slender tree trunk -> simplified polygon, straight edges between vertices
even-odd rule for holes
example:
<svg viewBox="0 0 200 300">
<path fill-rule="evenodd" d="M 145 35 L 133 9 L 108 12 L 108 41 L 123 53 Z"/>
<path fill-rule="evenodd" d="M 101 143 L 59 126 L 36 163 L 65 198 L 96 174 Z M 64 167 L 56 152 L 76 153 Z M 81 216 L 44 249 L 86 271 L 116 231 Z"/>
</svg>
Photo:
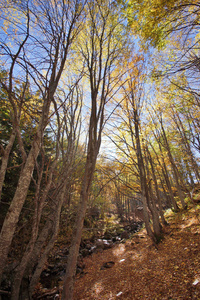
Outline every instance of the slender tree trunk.
<svg viewBox="0 0 200 300">
<path fill-rule="evenodd" d="M 41 144 L 41 135 L 37 135 L 34 141 L 31 149 L 28 156 L 24 167 L 21 173 L 16 191 L 3 224 L 0 235 L 0 283 L 1 281 L 1 277 L 6 263 L 9 250 L 13 237 L 22 208 L 27 195 L 28 190 L 35 164 L 35 161 L 39 153 Z"/>
<path fill-rule="evenodd" d="M 146 165 L 145 163 L 147 177 L 146 181 L 148 180 L 148 183 L 146 182 L 146 196 L 148 205 L 151 212 L 152 218 L 153 229 L 156 240 L 157 241 L 159 241 L 162 233 L 162 227 L 159 220 L 159 215 L 158 210 L 156 206 L 155 197 L 152 190 L 151 179 L 149 167 L 147 154 L 149 154 L 146 151 L 147 149 L 145 148 L 145 156 L 144 154 L 145 161 Z"/>
<path fill-rule="evenodd" d="M 44 99 L 43 109 L 42 114 L 35 137 L 33 141 L 31 149 L 29 153 L 23 169 L 20 175 L 17 188 L 9 209 L 3 224 L 2 229 L 0 235 L 0 283 L 2 276 L 3 270 L 6 263 L 7 257 L 20 214 L 22 208 L 25 201 L 31 180 L 35 165 L 41 146 L 44 132 L 49 120 L 48 120 L 50 105 L 57 87 L 63 70 L 67 55 L 68 47 L 66 47 L 64 57 L 62 58 L 61 65 L 58 72 L 56 77 L 56 69 L 58 61 L 57 59 L 53 65 L 52 75 L 50 80 L 47 98 Z"/>
<path fill-rule="evenodd" d="M 30 282 L 29 289 L 29 293 L 32 297 L 32 295 L 37 284 L 44 266 L 47 260 L 48 256 L 54 245 L 59 231 L 60 217 L 61 211 L 65 197 L 67 185 L 67 183 L 66 182 L 61 191 L 56 199 L 57 206 L 52 214 L 51 218 L 53 223 L 53 231 L 52 229 L 53 234 L 43 252 L 39 260 L 33 275 Z"/>
<path fill-rule="evenodd" d="M 147 205 L 146 191 L 147 189 L 146 184 L 147 184 L 146 180 L 146 176 L 143 158 L 141 147 L 140 138 L 139 125 L 139 121 L 137 113 L 137 111 L 134 107 L 134 123 L 135 129 L 136 149 L 138 150 L 136 150 L 138 165 L 140 177 L 140 182 L 142 197 L 143 207 L 144 219 L 145 225 L 147 232 L 148 235 L 150 236 L 154 243 L 156 243 L 156 239 L 154 234 L 151 228 L 149 221 L 148 204 Z"/>
<path fill-rule="evenodd" d="M 29 242 L 27 246 L 26 250 L 18 267 L 17 268 L 16 267 L 14 280 L 12 286 L 11 300 L 15 300 L 18 299 L 20 290 L 21 282 L 28 262 L 31 256 L 38 234 L 39 227 L 40 221 L 42 214 L 42 210 L 49 191 L 51 186 L 53 173 L 56 164 L 55 160 L 50 171 L 50 176 L 49 174 L 48 182 L 43 193 L 41 200 L 38 207 L 39 197 L 40 185 L 42 178 L 43 171 L 42 173 L 41 171 L 40 177 L 37 188 L 35 199 L 35 210 L 33 218 L 32 229 L 32 234 Z"/>
<path fill-rule="evenodd" d="M 1 200 L 1 195 L 4 181 L 6 172 L 9 159 L 9 156 L 15 140 L 16 136 L 16 132 L 17 131 L 13 130 L 10 137 L 9 141 L 5 149 L 2 150 L 3 154 L 1 160 L 0 178 L 0 198 Z"/>
<path fill-rule="evenodd" d="M 76 228 L 74 232 L 74 238 L 73 238 L 69 253 L 67 266 L 65 279 L 64 280 L 64 286 L 63 290 L 62 299 L 65 300 L 73 299 L 73 294 L 74 280 L 76 271 L 77 259 L 79 253 L 79 249 L 80 245 L 83 226 L 84 219 L 86 211 L 87 205 L 87 199 L 88 195 L 86 193 L 82 193 L 81 198 L 81 205 L 78 211 L 78 217 L 76 221 Z"/>
<path fill-rule="evenodd" d="M 159 242 L 162 232 L 162 227 L 159 220 L 159 216 L 155 201 L 154 196 L 151 189 L 149 188 L 148 194 L 149 192 L 148 198 L 148 202 L 152 217 L 152 222 L 154 235 L 157 243 L 158 242 Z"/>
<path fill-rule="evenodd" d="M 60 219 L 60 213 L 65 199 L 67 187 L 69 184 L 69 178 L 67 177 L 64 182 L 63 186 L 50 207 L 51 208 L 51 212 L 36 242 L 35 243 L 34 248 L 31 254 L 31 257 L 28 262 L 24 277 L 24 281 L 28 276 L 31 280 L 29 286 L 29 295 L 32 295 L 35 287 L 39 280 L 41 273 L 46 262 L 48 257 L 49 253 L 53 247 L 58 234 Z M 49 236 L 51 236 L 50 240 L 47 242 Z M 42 252 L 42 257 L 41 255 Z M 23 300 L 23 295 L 22 298 Z"/>
<path fill-rule="evenodd" d="M 110 2 L 102 2 L 100 6 L 98 1 L 88 1 L 87 4 L 89 20 L 92 22 L 92 29 L 89 34 L 87 33 L 88 39 L 85 45 L 80 47 L 83 59 L 84 59 L 86 68 L 85 70 L 90 82 L 91 106 L 89 129 L 89 134 L 87 154 L 84 176 L 82 182 L 80 197 L 80 204 L 77 215 L 72 242 L 70 249 L 68 260 L 63 292 L 62 296 L 62 300 L 72 300 L 73 296 L 74 276 L 75 276 L 77 260 L 81 238 L 83 226 L 87 205 L 89 193 L 91 186 L 97 158 L 101 142 L 101 136 L 103 128 L 105 124 L 104 112 L 105 106 L 112 93 L 111 82 L 113 82 L 113 78 L 111 75 L 111 70 L 113 69 L 115 62 L 122 50 L 122 46 L 118 47 L 120 44 L 113 48 L 113 42 L 116 41 L 115 36 L 116 25 L 113 26 L 113 17 L 112 12 L 109 6 Z M 90 49 L 88 52 L 88 41 L 90 44 Z M 99 22 L 104 25 L 99 28 Z"/>
<path fill-rule="evenodd" d="M 66 274 L 64 281 L 64 286 L 62 296 L 62 300 L 72 300 L 73 298 L 74 281 L 76 270 L 77 260 L 79 252 L 79 248 L 80 246 L 82 233 L 84 220 L 86 212 L 87 206 L 88 197 L 90 189 L 95 168 L 97 156 L 98 154 L 99 146 L 96 151 L 94 149 L 92 145 L 93 141 L 89 141 L 89 152 L 87 158 L 84 177 L 83 179 L 80 197 L 80 203 L 75 224 L 72 242 L 70 248 L 67 265 Z M 92 152 L 94 151 L 97 153 Z"/>
<path fill-rule="evenodd" d="M 167 169 L 164 158 L 160 142 L 156 135 L 155 136 L 155 132 L 154 135 L 157 141 L 159 147 L 161 160 L 162 160 L 162 165 L 160 162 L 158 155 L 152 145 L 151 146 L 153 150 L 157 157 L 157 160 L 162 170 L 163 175 L 166 183 L 170 198 L 170 200 L 175 211 L 177 212 L 179 209 L 179 208 L 174 198 L 174 197 L 170 181 Z"/>
<path fill-rule="evenodd" d="M 185 165 L 187 170 L 187 174 L 189 177 L 190 181 L 189 185 L 193 187 L 194 187 L 195 183 L 194 184 L 194 179 L 192 173 L 192 171 L 187 161 L 186 160 Z"/>
<path fill-rule="evenodd" d="M 27 264 L 26 270 L 24 276 L 25 277 L 30 277 L 32 274 L 38 262 L 40 255 L 45 244 L 48 238 L 52 233 L 53 231 L 52 226 L 53 228 L 53 219 L 54 219 L 51 215 L 46 222 L 39 235 L 35 244 L 30 258 Z"/>
<path fill-rule="evenodd" d="M 63 1 L 60 6 L 60 10 L 48 11 L 49 6 L 45 4 L 41 8 L 43 18 L 38 17 L 38 28 L 42 25 L 41 30 L 41 34 L 45 36 L 45 29 L 47 35 L 53 39 L 48 41 L 47 49 L 49 46 L 54 54 L 52 58 L 50 51 L 49 54 L 50 56 L 46 58 L 49 63 L 47 67 L 47 72 L 48 76 L 45 78 L 41 72 L 41 77 L 39 77 L 39 72 L 36 72 L 37 67 L 33 66 L 38 77 L 32 79 L 39 84 L 39 78 L 43 80 L 42 92 L 43 96 L 43 103 L 42 114 L 32 146 L 20 175 L 17 188 L 4 222 L 2 228 L 0 235 L 0 282 L 1 284 L 2 274 L 6 263 L 9 250 L 23 205 L 25 201 L 38 155 L 40 150 L 44 131 L 49 121 L 49 109 L 64 69 L 70 46 L 72 42 L 78 34 L 80 30 L 80 24 L 77 24 L 78 20 L 82 13 L 85 3 L 80 1 L 69 2 Z M 26 37 L 19 47 L 17 54 L 12 57 L 13 61 L 10 71 L 10 99 L 13 92 L 12 87 L 12 73 L 16 59 L 17 59 L 20 52 L 29 36 L 28 28 Z M 19 144 L 21 141 L 21 137 L 19 133 Z M 55 26 L 54 26 L 52 22 L 53 18 L 55 22 Z M 44 25 L 46 21 L 47 28 L 46 30 Z M 27 23 L 27 29 L 29 24 L 29 17 Z M 55 35 L 55 28 L 58 30 Z M 28 66 L 26 62 L 24 66 Z"/>
<path fill-rule="evenodd" d="M 200 179 L 199 168 L 195 160 L 193 153 L 192 154 L 190 143 L 188 141 L 188 137 L 187 139 L 186 133 L 184 129 L 184 127 L 181 119 L 177 112 L 176 111 L 176 115 L 178 119 L 178 122 L 175 117 L 175 122 L 180 133 L 182 140 L 184 146 L 189 157 L 190 158 L 193 169 L 194 172 L 197 180 L 199 181 Z M 178 123 L 179 120 L 179 124 Z M 178 125 L 180 124 L 180 126 Z"/>
<path fill-rule="evenodd" d="M 151 155 L 147 147 L 148 158 L 151 166 L 152 176 L 154 183 L 157 197 L 159 209 L 160 214 L 163 225 L 168 225 L 168 224 L 164 217 L 162 206 L 162 204 L 159 191 L 158 186 L 157 180 L 154 167 Z"/>
<path fill-rule="evenodd" d="M 166 181 L 164 184 L 164 179 L 159 175 L 160 180 L 161 184 L 165 199 L 166 200 L 165 203 L 169 209 L 170 208 L 173 209 L 173 207 L 171 199 L 169 194 L 168 187 L 166 191 L 166 189 L 167 185 L 165 188 Z"/>
<path fill-rule="evenodd" d="M 60 215 L 63 204 L 66 197 L 66 193 L 67 187 L 71 186 L 72 178 L 72 174 L 77 166 L 79 164 L 74 164 L 76 151 L 77 149 L 74 144 L 76 136 L 75 137 L 74 127 L 76 131 L 79 120 L 79 117 L 76 121 L 72 112 L 70 116 L 72 118 L 69 127 L 64 128 L 67 132 L 68 140 L 66 155 L 63 159 L 63 162 L 57 189 L 53 196 L 54 201 L 52 201 L 51 210 L 50 216 L 36 242 L 33 250 L 31 256 L 31 262 L 29 262 L 25 275 L 31 277 L 29 292 L 31 296 L 37 283 L 46 262 L 50 251 L 53 247 L 58 233 L 60 221 Z M 60 129 L 57 138 L 57 152 L 56 158 L 52 166 L 51 171 L 49 178 L 49 188 L 51 184 L 53 172 L 56 166 L 56 161 L 58 157 L 59 151 Z M 44 199 L 46 199 L 49 190 L 47 186 L 44 195 Z M 47 242 L 49 235 L 50 229 L 52 235 L 51 239 Z M 42 251 L 42 255 L 40 258 L 39 256 Z M 48 244 L 43 247 L 44 243 Z M 32 271 L 34 268 L 34 274 Z M 73 126 L 76 125 L 76 127 Z"/>
<path fill-rule="evenodd" d="M 179 178 L 180 176 L 175 163 L 173 158 L 171 152 L 168 142 L 165 132 L 165 131 L 162 125 L 161 125 L 166 148 L 168 153 L 168 155 L 172 168 L 177 189 L 179 197 L 180 200 L 183 208 L 184 209 L 188 208 L 184 200 L 184 195 L 181 189 L 181 187 L 179 183 Z"/>
</svg>

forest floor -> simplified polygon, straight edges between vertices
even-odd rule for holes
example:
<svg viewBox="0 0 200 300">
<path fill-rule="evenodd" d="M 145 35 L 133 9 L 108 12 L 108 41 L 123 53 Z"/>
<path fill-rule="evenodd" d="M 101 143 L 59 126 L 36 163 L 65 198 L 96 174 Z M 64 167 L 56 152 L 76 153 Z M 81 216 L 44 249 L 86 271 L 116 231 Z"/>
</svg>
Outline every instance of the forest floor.
<svg viewBox="0 0 200 300">
<path fill-rule="evenodd" d="M 82 269 L 81 273 L 76 276 L 74 295 L 74 300 L 135 300 L 139 299 L 160 300 L 174 299 L 185 300 L 193 299 L 200 300 L 200 205 L 189 205 L 189 209 L 174 214 L 170 209 L 166 214 L 166 220 L 170 224 L 163 229 L 163 238 L 156 248 L 150 239 L 147 235 L 145 229 L 142 229 L 127 240 L 114 245 L 112 248 L 105 250 L 100 249 L 96 252 L 82 259 L 81 263 Z M 61 299 L 63 284 L 62 278 L 53 289 L 49 289 L 44 285 L 39 287 L 34 299 Z"/>
<path fill-rule="evenodd" d="M 147 299 L 154 300 L 159 299 L 163 300 L 168 299 L 200 299 L 200 226 L 199 222 L 200 216 L 200 205 L 192 207 L 186 211 L 182 211 L 176 214 L 171 214 L 167 219 L 169 225 L 164 230 L 164 238 L 158 245 L 156 250 L 150 239 L 146 234 L 145 230 L 141 230 L 124 243 L 117 244 L 113 248 L 96 253 L 84 258 L 84 274 L 77 276 L 75 285 L 74 300 L 104 300 L 125 299 L 129 300 L 138 299 Z"/>
</svg>

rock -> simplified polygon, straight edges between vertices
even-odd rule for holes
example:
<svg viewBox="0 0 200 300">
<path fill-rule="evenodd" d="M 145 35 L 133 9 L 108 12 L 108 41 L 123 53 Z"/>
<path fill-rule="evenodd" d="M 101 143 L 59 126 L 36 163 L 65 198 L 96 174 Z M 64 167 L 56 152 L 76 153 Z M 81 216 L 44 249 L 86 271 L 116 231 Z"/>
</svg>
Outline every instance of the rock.
<svg viewBox="0 0 200 300">
<path fill-rule="evenodd" d="M 108 240 L 110 241 L 104 239 L 102 240 L 103 239 L 98 239 L 95 244 L 95 245 L 97 249 L 101 249 L 103 250 L 108 249 L 113 247 L 113 243 L 112 240 Z"/>
<path fill-rule="evenodd" d="M 104 249 L 108 249 L 113 247 L 113 243 L 112 240 L 107 241 L 109 240 L 103 240 L 104 245 Z"/>
<path fill-rule="evenodd" d="M 89 255 L 90 255 L 90 253 L 89 249 L 83 248 L 85 249 L 81 249 L 80 252 L 83 257 L 85 257 Z"/>
<path fill-rule="evenodd" d="M 103 240 L 99 239 L 95 242 L 95 245 L 98 250 L 99 249 L 104 249 L 104 244 Z"/>
<path fill-rule="evenodd" d="M 113 239 L 112 238 L 112 234 L 110 232 L 106 231 L 104 235 L 104 239 L 109 240 Z"/>
<path fill-rule="evenodd" d="M 112 242 L 115 242 L 113 243 L 121 241 L 121 238 L 118 236 L 112 238 Z"/>
<path fill-rule="evenodd" d="M 97 247 L 96 246 L 92 246 L 90 250 L 88 251 L 91 253 L 93 253 L 96 249 Z"/>
<path fill-rule="evenodd" d="M 129 237 L 129 235 L 127 231 L 123 231 L 121 234 L 121 239 L 128 239 Z"/>
<path fill-rule="evenodd" d="M 136 232 L 138 230 L 139 226 L 140 225 L 136 223 L 132 223 L 131 226 L 131 231 Z"/>
<path fill-rule="evenodd" d="M 105 269 L 110 268 L 114 266 L 115 262 L 111 261 L 107 262 L 105 262 L 101 267 L 100 269 L 102 270 Z"/>
<path fill-rule="evenodd" d="M 65 273 L 66 267 L 68 265 L 61 263 L 59 263 L 55 265 L 51 264 L 48 265 L 48 268 L 44 269 L 42 273 L 42 276 L 46 276 L 45 277 L 53 275 L 60 276 L 60 273 L 61 275 L 64 271 Z"/>
</svg>

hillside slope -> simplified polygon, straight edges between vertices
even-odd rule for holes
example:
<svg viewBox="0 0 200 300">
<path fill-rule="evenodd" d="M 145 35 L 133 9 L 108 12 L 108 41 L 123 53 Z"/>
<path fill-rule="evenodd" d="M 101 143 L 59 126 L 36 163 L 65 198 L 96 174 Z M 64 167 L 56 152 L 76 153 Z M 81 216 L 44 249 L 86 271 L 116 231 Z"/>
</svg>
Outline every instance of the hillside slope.
<svg viewBox="0 0 200 300">
<path fill-rule="evenodd" d="M 84 273 L 77 277 L 75 288 L 74 300 L 104 300 L 125 299 L 129 300 L 134 299 L 200 299 L 200 232 L 199 219 L 200 206 L 193 208 L 168 216 L 168 221 L 170 225 L 164 229 L 164 238 L 160 243 L 157 250 L 153 245 L 147 234 L 142 230 L 124 243 L 118 244 L 114 248 L 106 250 L 100 253 L 95 253 L 84 259 Z"/>
</svg>

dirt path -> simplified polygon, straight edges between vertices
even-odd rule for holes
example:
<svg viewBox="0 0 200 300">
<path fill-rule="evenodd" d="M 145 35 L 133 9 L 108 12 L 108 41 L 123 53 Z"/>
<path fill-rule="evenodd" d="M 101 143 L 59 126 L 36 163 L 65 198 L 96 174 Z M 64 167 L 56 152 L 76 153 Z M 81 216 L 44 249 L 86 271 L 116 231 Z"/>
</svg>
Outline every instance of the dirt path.
<svg viewBox="0 0 200 300">
<path fill-rule="evenodd" d="M 131 239 L 124 244 L 120 244 L 111 249 L 106 250 L 101 253 L 95 253 L 84 259 L 85 268 L 84 270 L 85 274 L 78 277 L 76 281 L 75 289 L 74 300 L 104 300 L 125 299 L 129 300 L 136 299 L 159 299 L 163 300 L 168 299 L 200 299 L 200 226 L 192 208 L 188 213 L 179 213 L 176 217 L 169 220 L 170 225 L 165 230 L 165 237 L 156 250 L 149 238 L 146 235 L 144 230 L 137 234 Z M 107 265 L 103 265 L 109 261 L 115 262 Z M 110 268 L 105 268 L 105 266 L 110 266 Z"/>
</svg>

